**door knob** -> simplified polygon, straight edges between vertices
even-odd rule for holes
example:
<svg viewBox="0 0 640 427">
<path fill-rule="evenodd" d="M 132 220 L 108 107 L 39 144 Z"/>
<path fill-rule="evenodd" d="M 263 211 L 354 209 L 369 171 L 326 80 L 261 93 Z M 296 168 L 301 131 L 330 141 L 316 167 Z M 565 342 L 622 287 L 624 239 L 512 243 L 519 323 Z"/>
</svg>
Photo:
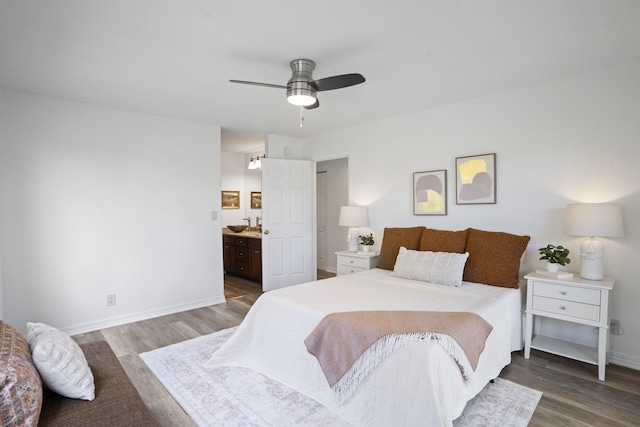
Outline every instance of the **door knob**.
<svg viewBox="0 0 640 427">
<path fill-rule="evenodd" d="M 269 230 L 264 230 L 263 233 L 265 234 L 269 234 Z"/>
</svg>

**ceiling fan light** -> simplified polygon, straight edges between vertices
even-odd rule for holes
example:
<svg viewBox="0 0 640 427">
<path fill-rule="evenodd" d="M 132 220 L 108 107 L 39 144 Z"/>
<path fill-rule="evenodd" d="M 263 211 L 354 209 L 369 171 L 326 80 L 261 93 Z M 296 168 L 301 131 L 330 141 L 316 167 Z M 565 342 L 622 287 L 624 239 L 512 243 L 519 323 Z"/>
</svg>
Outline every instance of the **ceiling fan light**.
<svg viewBox="0 0 640 427">
<path fill-rule="evenodd" d="M 294 105 L 303 107 L 313 105 L 316 101 L 316 91 L 305 81 L 298 81 L 293 79 L 288 82 L 287 89 L 287 98 L 288 102 Z"/>
<path fill-rule="evenodd" d="M 316 98 L 310 95 L 300 94 L 292 94 L 294 95 L 289 95 L 287 98 L 288 102 L 294 105 L 303 107 L 312 105 L 316 102 Z"/>
</svg>

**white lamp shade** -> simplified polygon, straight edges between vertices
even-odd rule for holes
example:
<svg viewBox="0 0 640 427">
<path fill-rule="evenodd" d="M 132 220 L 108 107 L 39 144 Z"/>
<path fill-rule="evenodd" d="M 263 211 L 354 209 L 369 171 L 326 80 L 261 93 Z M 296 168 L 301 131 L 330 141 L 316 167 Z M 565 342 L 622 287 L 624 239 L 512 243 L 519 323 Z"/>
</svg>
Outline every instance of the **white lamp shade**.
<svg viewBox="0 0 640 427">
<path fill-rule="evenodd" d="M 368 224 L 367 215 L 367 211 L 365 207 L 342 206 L 340 210 L 339 223 L 340 226 L 356 227 L 367 226 Z"/>
<path fill-rule="evenodd" d="M 620 237 L 624 234 L 621 209 L 620 204 L 604 203 L 585 203 L 583 204 L 568 204 L 565 210 L 565 234 L 573 236 L 614 237 Z"/>
</svg>

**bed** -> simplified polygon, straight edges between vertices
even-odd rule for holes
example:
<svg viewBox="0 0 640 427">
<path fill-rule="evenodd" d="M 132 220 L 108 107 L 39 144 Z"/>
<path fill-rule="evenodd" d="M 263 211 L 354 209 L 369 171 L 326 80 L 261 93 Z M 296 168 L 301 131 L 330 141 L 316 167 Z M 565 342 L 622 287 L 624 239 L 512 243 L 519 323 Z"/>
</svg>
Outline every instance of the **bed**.
<svg viewBox="0 0 640 427">
<path fill-rule="evenodd" d="M 447 426 L 461 414 L 467 401 L 473 397 L 511 361 L 511 352 L 522 348 L 522 302 L 520 289 L 462 281 L 460 286 L 448 286 L 399 277 L 388 269 L 376 268 L 367 271 L 266 292 L 257 300 L 236 332 L 207 362 L 208 366 L 223 365 L 250 368 L 291 387 L 323 404 L 353 425 L 362 426 L 416 425 Z M 349 399 L 343 404 L 329 385 L 316 357 L 308 352 L 304 341 L 324 317 L 330 313 L 373 310 L 394 311 L 444 311 L 477 313 L 493 327 L 478 361 L 477 367 L 468 380 L 461 375 L 460 366 L 433 340 L 416 341 L 395 350 L 368 375 Z"/>
</svg>

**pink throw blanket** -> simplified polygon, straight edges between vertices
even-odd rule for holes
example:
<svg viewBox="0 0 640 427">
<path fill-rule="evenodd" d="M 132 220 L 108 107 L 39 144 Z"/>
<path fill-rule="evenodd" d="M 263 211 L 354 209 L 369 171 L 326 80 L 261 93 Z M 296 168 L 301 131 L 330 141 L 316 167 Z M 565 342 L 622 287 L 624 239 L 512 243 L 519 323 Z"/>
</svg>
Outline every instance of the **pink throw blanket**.
<svg viewBox="0 0 640 427">
<path fill-rule="evenodd" d="M 325 316 L 305 340 L 308 351 L 317 358 L 330 386 L 338 395 L 343 403 L 353 394 L 358 386 L 376 365 L 397 348 L 419 340 L 430 339 L 439 344 L 457 363 L 465 379 L 470 380 L 469 366 L 475 372 L 480 355 L 484 349 L 486 340 L 493 328 L 490 324 L 477 314 L 468 312 L 400 311 L 356 311 L 335 313 Z"/>
</svg>

